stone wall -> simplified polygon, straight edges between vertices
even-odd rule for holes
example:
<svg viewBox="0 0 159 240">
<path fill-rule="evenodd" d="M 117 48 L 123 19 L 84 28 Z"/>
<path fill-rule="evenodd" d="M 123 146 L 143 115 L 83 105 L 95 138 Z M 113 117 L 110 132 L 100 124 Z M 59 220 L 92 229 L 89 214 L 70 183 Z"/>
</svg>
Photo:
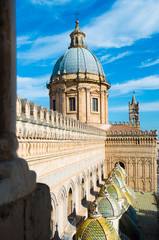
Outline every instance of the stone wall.
<svg viewBox="0 0 159 240">
<path fill-rule="evenodd" d="M 94 200 L 94 196 L 91 194 L 91 190 L 95 191 L 99 190 L 98 186 L 106 174 L 105 171 L 105 146 L 106 132 L 100 129 L 78 121 L 74 119 L 61 115 L 61 114 L 36 105 L 35 103 L 30 103 L 25 99 L 20 100 L 17 96 L 17 136 L 19 144 L 18 155 L 25 158 L 30 168 L 36 172 L 37 176 L 37 181 L 45 183 L 49 186 L 51 194 L 52 214 L 52 236 L 54 236 L 57 232 L 56 228 L 58 227 L 58 234 L 60 237 L 65 233 L 71 232 L 73 235 L 76 229 L 72 229 L 69 219 L 70 205 L 74 209 L 77 217 L 72 219 L 78 221 L 81 216 L 87 216 L 87 210 L 86 206 L 89 200 Z"/>
<path fill-rule="evenodd" d="M 41 184 L 37 184 L 36 190 L 26 197 L 4 205 L 0 206 L 0 240 L 8 240 L 12 239 L 21 240 L 49 240 L 50 238 L 50 227 L 51 203 L 50 194 L 48 186 Z"/>
<path fill-rule="evenodd" d="M 111 132 L 107 135 L 106 142 L 106 160 L 107 172 L 111 171 L 117 161 L 124 163 L 127 174 L 127 184 L 131 186 L 133 189 L 151 192 L 155 192 L 157 189 L 157 174 L 156 155 L 156 151 L 157 131 L 149 131 L 151 132 L 144 131 L 140 131 L 139 135 L 137 131 L 135 133 L 129 132 L 119 132 Z"/>
</svg>

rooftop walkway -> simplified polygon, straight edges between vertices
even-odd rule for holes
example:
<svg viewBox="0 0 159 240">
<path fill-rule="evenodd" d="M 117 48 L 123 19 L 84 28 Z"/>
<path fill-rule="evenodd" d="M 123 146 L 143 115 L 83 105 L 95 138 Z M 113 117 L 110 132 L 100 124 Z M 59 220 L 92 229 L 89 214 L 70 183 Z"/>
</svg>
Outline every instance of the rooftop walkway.
<svg viewBox="0 0 159 240">
<path fill-rule="evenodd" d="M 137 206 L 138 212 L 137 210 L 138 218 L 138 225 L 140 229 L 141 235 L 141 240 L 159 240 L 159 218 L 157 205 L 156 200 L 153 194 L 154 193 L 142 192 L 138 192 L 136 193 L 137 197 Z"/>
</svg>

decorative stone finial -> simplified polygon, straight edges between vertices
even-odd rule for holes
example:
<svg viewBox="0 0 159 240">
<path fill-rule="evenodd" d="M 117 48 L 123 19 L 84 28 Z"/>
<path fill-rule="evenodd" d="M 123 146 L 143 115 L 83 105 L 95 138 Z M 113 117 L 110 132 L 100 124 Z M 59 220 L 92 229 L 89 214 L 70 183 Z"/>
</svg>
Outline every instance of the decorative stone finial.
<svg viewBox="0 0 159 240">
<path fill-rule="evenodd" d="M 108 183 L 112 184 L 113 183 L 112 176 L 108 176 L 110 177 L 106 180 L 106 183 Z"/>
<path fill-rule="evenodd" d="M 89 216 L 92 218 L 100 218 L 101 216 L 101 215 L 98 210 L 98 207 L 96 199 L 95 199 L 91 205 L 90 208 Z"/>
<path fill-rule="evenodd" d="M 104 184 L 103 191 L 102 190 L 101 195 L 102 197 L 107 196 L 109 195 L 108 190 L 106 184 Z"/>
<path fill-rule="evenodd" d="M 79 20 L 76 20 L 75 22 L 76 24 L 75 28 L 79 28 L 79 27 L 78 23 L 79 25 Z"/>
</svg>

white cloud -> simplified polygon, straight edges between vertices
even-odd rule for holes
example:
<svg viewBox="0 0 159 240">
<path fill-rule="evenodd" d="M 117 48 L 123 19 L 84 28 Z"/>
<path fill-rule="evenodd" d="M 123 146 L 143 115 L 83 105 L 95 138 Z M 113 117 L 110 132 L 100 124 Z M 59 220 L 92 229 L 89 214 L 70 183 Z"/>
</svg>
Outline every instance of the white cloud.
<svg viewBox="0 0 159 240">
<path fill-rule="evenodd" d="M 121 106 L 109 107 L 109 112 L 127 112 L 128 110 L 128 105 L 123 105 L 125 106 Z"/>
<path fill-rule="evenodd" d="M 34 4 L 45 5 L 62 5 L 67 3 L 71 1 L 72 0 L 32 0 L 30 1 Z"/>
<path fill-rule="evenodd" d="M 30 77 L 23 77 L 17 76 L 17 93 L 20 97 L 21 98 L 26 98 L 30 100 L 34 99 L 35 98 L 41 98 L 48 97 L 48 91 L 45 84 L 47 83 L 45 82 L 49 82 L 50 75 L 44 75 L 46 76 L 32 78 Z"/>
<path fill-rule="evenodd" d="M 142 68 L 152 66 L 158 64 L 159 64 L 159 59 L 158 59 L 154 61 L 150 61 L 153 59 L 149 59 L 145 62 L 142 62 L 141 66 L 138 67 Z"/>
<path fill-rule="evenodd" d="M 159 89 L 159 75 L 152 75 L 147 77 L 135 80 L 131 80 L 124 83 L 119 84 L 119 83 L 112 85 L 110 92 L 111 97 L 112 96 L 115 96 L 125 94 L 134 91 L 152 90 L 154 90 Z"/>
<path fill-rule="evenodd" d="M 109 48 L 113 47 L 118 48 L 125 46 L 132 45 L 136 40 L 149 37 L 155 33 L 159 33 L 159 29 L 158 24 L 159 20 L 159 16 L 158 12 L 159 8 L 159 0 L 135 0 L 131 1 L 125 0 L 117 0 L 109 11 L 102 15 L 94 19 L 86 26 L 82 29 L 86 34 L 86 43 L 89 47 L 94 48 Z M 31 47 L 28 51 L 23 52 L 19 51 L 18 54 L 18 58 L 28 63 L 49 58 L 56 57 L 64 51 L 65 51 L 70 42 L 69 35 L 72 30 L 62 33 L 62 34 L 43 37 L 38 37 L 40 38 L 34 40 Z M 114 61 L 119 58 L 123 57 L 121 54 L 111 59 L 111 55 L 106 55 L 110 61 Z M 26 40 L 26 44 L 28 44 L 28 40 L 30 39 Z"/>
<path fill-rule="evenodd" d="M 92 20 L 91 24 L 89 24 L 83 29 L 86 33 L 88 46 L 97 47 L 105 47 L 107 48 L 114 47 L 118 48 L 124 46 L 132 45 L 136 40 L 149 37 L 153 34 L 159 32 L 158 24 L 159 20 L 159 0 L 135 0 L 131 1 L 125 0 L 117 0 L 109 11 L 102 15 Z"/>
<path fill-rule="evenodd" d="M 140 103 L 140 112 L 150 112 L 159 111 L 159 101 L 156 101 L 154 102 Z M 124 105 L 122 106 L 110 107 L 109 110 L 109 112 L 128 112 L 128 105 Z"/>
<path fill-rule="evenodd" d="M 24 45 L 30 44 L 34 41 L 31 41 L 29 36 L 21 36 L 17 37 L 16 41 L 17 39 L 17 48 L 18 48 Z"/>
<path fill-rule="evenodd" d="M 18 59 L 25 61 L 25 63 L 29 63 L 34 62 L 41 60 L 44 60 L 49 58 L 53 58 L 64 52 L 67 48 L 67 41 L 69 44 L 69 32 L 67 32 L 60 35 L 48 36 L 44 37 L 40 37 L 33 41 L 33 43 L 30 49 L 30 50 L 23 52 L 19 51 L 17 55 Z M 64 43 L 65 41 L 65 45 Z"/>
<path fill-rule="evenodd" d="M 114 61 L 122 58 L 131 54 L 131 52 L 130 51 L 126 51 L 128 52 L 121 53 L 116 56 L 113 56 L 109 54 L 102 56 L 100 59 L 103 65 L 104 64 L 110 63 Z"/>
</svg>

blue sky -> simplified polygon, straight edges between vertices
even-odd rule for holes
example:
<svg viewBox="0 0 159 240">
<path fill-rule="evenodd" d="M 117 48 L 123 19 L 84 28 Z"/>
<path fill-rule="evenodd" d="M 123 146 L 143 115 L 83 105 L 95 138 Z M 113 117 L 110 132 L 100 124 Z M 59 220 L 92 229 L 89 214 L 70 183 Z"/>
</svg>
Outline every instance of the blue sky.
<svg viewBox="0 0 159 240">
<path fill-rule="evenodd" d="M 74 30 L 76 17 L 76 13 L 79 13 L 80 28 L 86 33 L 86 45 L 98 58 L 102 64 L 107 79 L 111 84 L 111 88 L 109 91 L 109 119 L 110 123 L 122 121 L 129 121 L 128 104 L 129 100 L 131 100 L 133 91 L 135 91 L 136 100 L 140 102 L 140 124 L 142 130 L 159 129 L 159 1 L 157 0 L 96 0 L 53 0 L 16 0 L 16 18 L 17 40 L 17 92 L 20 98 L 28 98 L 29 101 L 33 101 L 37 104 L 41 104 L 45 107 L 49 106 L 48 90 L 46 88 L 46 84 L 49 80 L 56 60 L 67 50 L 70 42 L 69 34 Z"/>
</svg>

